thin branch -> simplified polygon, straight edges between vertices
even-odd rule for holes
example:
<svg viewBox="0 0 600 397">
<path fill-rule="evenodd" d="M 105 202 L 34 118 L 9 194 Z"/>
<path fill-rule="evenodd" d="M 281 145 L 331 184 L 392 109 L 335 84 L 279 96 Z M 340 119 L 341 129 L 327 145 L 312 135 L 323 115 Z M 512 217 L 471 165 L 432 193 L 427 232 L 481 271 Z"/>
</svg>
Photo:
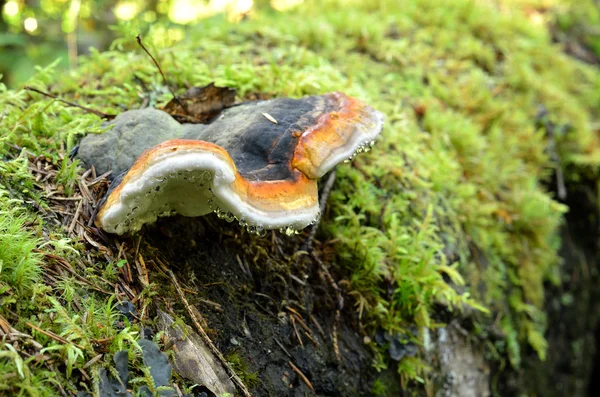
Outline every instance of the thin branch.
<svg viewBox="0 0 600 397">
<path fill-rule="evenodd" d="M 301 370 L 291 361 L 288 361 L 288 363 L 294 372 L 296 372 L 302 380 L 309 388 L 309 389 L 314 391 L 314 388 L 311 383 Z"/>
<path fill-rule="evenodd" d="M 176 95 L 170 86 L 166 78 L 166 77 L 157 61 L 144 45 L 142 41 L 142 37 L 140 33 L 136 37 L 137 42 L 152 60 L 159 71 L 163 79 L 165 84 L 169 90 L 172 95 L 174 99 L 178 104 L 185 111 L 186 115 L 191 116 L 188 111 L 187 108 L 180 100 Z"/>
<path fill-rule="evenodd" d="M 173 272 L 169 269 L 167 269 L 170 278 L 176 289 L 194 324 L 201 336 L 204 342 L 221 363 L 227 373 L 245 397 L 252 397 L 248 390 L 241 380 L 211 340 L 204 330 L 200 323 L 200 320 L 195 312 L 187 300 L 182 289 Z"/>
<path fill-rule="evenodd" d="M 117 115 L 107 114 L 100 111 L 83 106 L 76 103 L 70 102 L 60 98 L 56 95 L 45 92 L 30 86 L 25 86 L 24 89 L 26 90 L 35 92 L 50 98 L 54 99 L 67 105 L 72 107 L 76 107 L 98 116 L 105 119 L 110 120 L 114 119 Z"/>
<path fill-rule="evenodd" d="M 43 334 L 63 344 L 71 344 L 77 347 L 83 351 L 83 347 L 58 335 L 51 331 L 46 331 L 35 325 L 29 322 L 25 322 L 26 325 Z"/>
</svg>

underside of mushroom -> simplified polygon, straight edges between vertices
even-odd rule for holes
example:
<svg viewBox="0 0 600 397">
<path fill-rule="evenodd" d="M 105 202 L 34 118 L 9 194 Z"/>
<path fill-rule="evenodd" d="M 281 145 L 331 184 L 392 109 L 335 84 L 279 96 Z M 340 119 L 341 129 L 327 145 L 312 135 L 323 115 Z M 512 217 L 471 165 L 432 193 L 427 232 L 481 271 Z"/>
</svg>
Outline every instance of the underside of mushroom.
<svg viewBox="0 0 600 397">
<path fill-rule="evenodd" d="M 317 180 L 340 162 L 368 149 L 382 130 L 383 115 L 358 100 L 339 93 L 296 99 L 282 98 L 265 101 L 243 103 L 225 110 L 210 124 L 180 124 L 164 112 L 154 109 L 135 110 L 122 113 L 113 121 L 114 127 L 102 135 L 89 135 L 82 140 L 78 155 L 87 166 L 94 165 L 97 172 L 102 173 L 111 170 L 115 177 L 96 217 L 96 224 L 107 232 L 121 234 L 138 230 L 145 224 L 156 222 L 157 217 L 178 214 L 185 216 L 200 216 L 213 212 L 228 221 L 236 220 L 251 232 L 260 234 L 269 229 L 279 229 L 289 235 L 316 221 L 319 215 Z"/>
</svg>

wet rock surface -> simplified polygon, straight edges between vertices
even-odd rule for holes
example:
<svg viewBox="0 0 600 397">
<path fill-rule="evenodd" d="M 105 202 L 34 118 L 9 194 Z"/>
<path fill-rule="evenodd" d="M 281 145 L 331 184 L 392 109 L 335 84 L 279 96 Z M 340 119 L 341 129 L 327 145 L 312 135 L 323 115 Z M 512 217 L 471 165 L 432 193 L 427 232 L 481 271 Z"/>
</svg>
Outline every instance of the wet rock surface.
<svg viewBox="0 0 600 397">
<path fill-rule="evenodd" d="M 434 353 L 436 356 L 440 371 L 436 374 L 438 386 L 435 397 L 490 397 L 490 369 L 484 357 L 484 348 L 470 337 L 468 332 L 459 325 L 458 321 L 454 320 L 448 326 L 437 329 Z"/>
</svg>

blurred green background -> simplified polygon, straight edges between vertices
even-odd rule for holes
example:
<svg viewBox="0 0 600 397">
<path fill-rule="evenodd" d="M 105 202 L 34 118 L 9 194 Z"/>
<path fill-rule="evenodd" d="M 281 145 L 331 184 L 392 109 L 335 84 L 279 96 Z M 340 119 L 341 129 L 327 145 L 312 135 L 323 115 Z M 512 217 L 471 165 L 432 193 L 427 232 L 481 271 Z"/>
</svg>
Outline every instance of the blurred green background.
<svg viewBox="0 0 600 397">
<path fill-rule="evenodd" d="M 56 61 L 61 69 L 74 68 L 77 64 L 77 56 L 89 52 L 90 47 L 107 50 L 115 38 L 136 36 L 138 32 L 144 34 L 151 25 L 156 34 L 157 29 L 162 30 L 163 43 L 158 43 L 167 46 L 184 38 L 186 28 L 208 18 L 215 16 L 228 19 L 234 23 L 250 16 L 257 8 L 276 11 L 283 11 L 303 1 L 296 0 L 263 1 L 243 0 L 211 0 L 207 1 L 189 0 L 100 0 L 96 1 L 84 0 L 0 0 L 0 8 L 2 12 L 0 20 L 0 72 L 3 76 L 3 82 L 10 87 L 16 87 L 24 83 L 33 73 L 36 65 L 45 65 Z"/>
<path fill-rule="evenodd" d="M 89 52 L 90 46 L 105 51 L 116 38 L 132 38 L 138 33 L 144 34 L 150 27 L 165 41 L 161 45 L 167 46 L 183 39 L 187 29 L 213 17 L 226 18 L 235 24 L 260 12 L 291 12 L 305 0 L 68 0 L 0 0 L 0 72 L 3 76 L 2 81 L 10 87 L 20 87 L 33 73 L 36 65 L 46 65 L 55 61 L 62 70 L 77 66 L 77 56 Z M 519 8 L 535 22 L 547 24 L 555 40 L 564 42 L 566 50 L 586 62 L 595 63 L 600 55 L 600 0 L 472 0 L 476 2 L 490 2 L 510 9 Z M 418 0 L 397 0 L 401 2 L 418 2 Z"/>
</svg>

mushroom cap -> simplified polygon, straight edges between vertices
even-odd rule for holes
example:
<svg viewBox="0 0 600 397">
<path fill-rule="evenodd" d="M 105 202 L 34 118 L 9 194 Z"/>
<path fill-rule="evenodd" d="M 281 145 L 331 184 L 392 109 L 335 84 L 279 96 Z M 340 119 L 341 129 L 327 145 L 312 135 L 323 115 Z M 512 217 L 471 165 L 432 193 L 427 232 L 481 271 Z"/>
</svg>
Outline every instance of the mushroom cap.
<svg viewBox="0 0 600 397">
<path fill-rule="evenodd" d="M 289 234 L 310 224 L 319 217 L 317 179 L 340 162 L 363 150 L 381 132 L 384 116 L 360 101 L 339 93 L 296 99 L 285 98 L 240 104 L 224 111 L 210 124 L 178 124 L 157 110 L 129 111 L 116 118 L 110 139 L 102 135 L 88 136 L 82 141 L 79 154 L 87 165 L 95 165 L 97 170 L 105 170 L 107 157 L 114 174 L 119 174 L 96 217 L 96 224 L 106 231 L 119 234 L 140 229 L 143 224 L 154 222 L 159 216 L 178 214 L 186 216 L 201 216 L 213 211 L 226 220 L 236 219 L 251 231 L 282 228 Z M 131 164 L 115 156 L 116 148 L 136 160 Z M 174 137 L 156 145 L 156 139 L 163 139 L 167 135 Z"/>
</svg>

